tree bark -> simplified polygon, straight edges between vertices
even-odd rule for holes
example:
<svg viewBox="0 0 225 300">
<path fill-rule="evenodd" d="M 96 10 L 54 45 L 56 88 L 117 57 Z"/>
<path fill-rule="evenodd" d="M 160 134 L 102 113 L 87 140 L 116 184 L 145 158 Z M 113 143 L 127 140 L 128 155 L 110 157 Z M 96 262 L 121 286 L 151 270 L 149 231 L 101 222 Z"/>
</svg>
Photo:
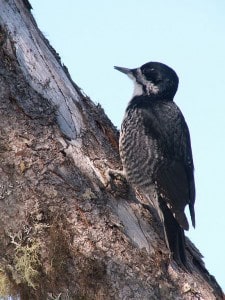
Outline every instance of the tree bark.
<svg viewBox="0 0 225 300">
<path fill-rule="evenodd" d="M 109 179 L 107 169 L 121 169 L 118 151 L 118 132 L 105 114 L 100 105 L 95 105 L 79 88 L 71 79 L 66 67 L 62 65 L 58 55 L 37 27 L 30 10 L 31 6 L 27 0 L 1 0 L 0 7 L 0 179 L 0 295 L 23 299 L 192 299 L 223 299 L 223 294 L 215 279 L 206 270 L 200 254 L 191 242 L 187 240 L 187 252 L 192 269 L 192 273 L 180 269 L 171 259 L 164 240 L 162 228 L 158 219 L 140 191 L 135 191 L 121 178 Z"/>
</svg>

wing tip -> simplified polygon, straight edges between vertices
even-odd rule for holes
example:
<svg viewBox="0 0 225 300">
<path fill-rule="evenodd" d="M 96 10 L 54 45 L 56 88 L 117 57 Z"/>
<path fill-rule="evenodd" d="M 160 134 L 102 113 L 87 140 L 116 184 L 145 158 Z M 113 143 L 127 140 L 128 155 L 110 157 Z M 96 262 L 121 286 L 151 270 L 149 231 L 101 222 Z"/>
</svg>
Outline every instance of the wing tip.
<svg viewBox="0 0 225 300">
<path fill-rule="evenodd" d="M 195 219 L 195 215 L 194 204 L 189 204 L 189 209 L 191 217 L 192 225 L 195 229 L 196 224 Z"/>
</svg>

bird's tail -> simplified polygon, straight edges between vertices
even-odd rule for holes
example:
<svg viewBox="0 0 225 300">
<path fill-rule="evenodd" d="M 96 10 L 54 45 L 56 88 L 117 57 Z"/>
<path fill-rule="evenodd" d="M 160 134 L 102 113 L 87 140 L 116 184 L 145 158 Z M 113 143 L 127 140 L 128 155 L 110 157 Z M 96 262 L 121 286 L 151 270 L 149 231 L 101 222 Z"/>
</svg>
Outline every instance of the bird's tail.
<svg viewBox="0 0 225 300">
<path fill-rule="evenodd" d="M 187 269 L 188 269 L 187 259 L 185 249 L 185 239 L 184 230 L 178 223 L 174 217 L 171 211 L 167 206 L 164 200 L 163 199 L 159 199 L 159 207 L 161 211 L 160 214 L 163 219 L 164 229 L 166 242 L 169 249 L 174 259 L 180 267 Z"/>
</svg>

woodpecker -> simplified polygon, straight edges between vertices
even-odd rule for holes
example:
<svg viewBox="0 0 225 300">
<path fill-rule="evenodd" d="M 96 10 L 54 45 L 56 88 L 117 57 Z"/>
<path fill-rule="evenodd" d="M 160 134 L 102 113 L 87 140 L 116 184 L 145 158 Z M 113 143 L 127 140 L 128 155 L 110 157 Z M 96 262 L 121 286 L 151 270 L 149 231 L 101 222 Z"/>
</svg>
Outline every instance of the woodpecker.
<svg viewBox="0 0 225 300">
<path fill-rule="evenodd" d="M 129 76 L 132 80 L 134 84 L 134 92 L 132 98 L 128 104 L 122 124 L 121 128 L 119 144 L 119 150 L 124 172 L 127 179 L 133 186 L 143 191 L 149 198 L 153 204 L 163 224 L 166 243 L 171 253 L 174 260 L 182 267 L 188 268 L 185 247 L 185 238 L 184 231 L 189 229 L 188 221 L 184 210 L 188 204 L 193 227 L 195 227 L 195 213 L 194 209 L 195 195 L 194 168 L 189 130 L 184 117 L 179 108 L 173 100 L 178 87 L 179 79 L 174 70 L 166 65 L 158 62 L 149 62 L 138 68 L 132 69 L 120 67 L 113 67 L 117 70 Z"/>
</svg>

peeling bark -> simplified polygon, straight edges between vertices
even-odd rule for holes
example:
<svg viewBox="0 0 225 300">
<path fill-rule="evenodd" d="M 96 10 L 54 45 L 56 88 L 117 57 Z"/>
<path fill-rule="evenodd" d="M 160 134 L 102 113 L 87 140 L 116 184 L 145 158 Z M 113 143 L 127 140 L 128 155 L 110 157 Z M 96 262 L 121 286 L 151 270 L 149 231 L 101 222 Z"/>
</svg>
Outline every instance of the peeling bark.
<svg viewBox="0 0 225 300">
<path fill-rule="evenodd" d="M 23 299 L 223 299 L 222 291 L 216 281 L 205 268 L 199 252 L 189 240 L 187 248 L 188 254 L 193 273 L 186 273 L 170 260 L 169 254 L 166 248 L 160 223 L 153 211 L 139 191 L 132 191 L 128 184 L 116 179 L 108 184 L 107 168 L 121 169 L 118 151 L 118 133 L 99 105 L 95 106 L 71 79 L 67 70 L 61 63 L 59 57 L 38 28 L 30 12 L 31 6 L 27 0 L 1 0 L 0 5 L 0 177 L 0 295 L 12 295 Z"/>
</svg>

